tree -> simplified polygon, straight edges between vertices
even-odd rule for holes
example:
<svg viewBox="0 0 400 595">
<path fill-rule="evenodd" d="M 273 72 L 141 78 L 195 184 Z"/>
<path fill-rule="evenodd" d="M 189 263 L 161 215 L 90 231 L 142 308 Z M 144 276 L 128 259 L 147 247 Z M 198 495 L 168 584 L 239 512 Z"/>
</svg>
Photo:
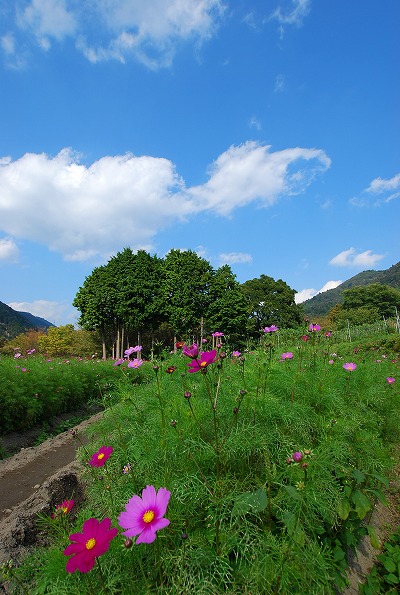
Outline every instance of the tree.
<svg viewBox="0 0 400 595">
<path fill-rule="evenodd" d="M 257 334 L 266 326 L 276 325 L 281 328 L 295 328 L 302 322 L 302 307 L 296 304 L 294 298 L 296 292 L 280 279 L 276 281 L 272 278 L 262 274 L 259 278 L 248 280 L 240 286 L 248 304 L 249 330 L 251 334 Z"/>
<path fill-rule="evenodd" d="M 212 275 L 212 268 L 208 261 L 200 257 L 192 250 L 184 251 L 173 249 L 166 256 L 164 261 L 163 301 L 168 322 L 173 329 L 176 335 L 183 336 L 200 332 L 201 322 L 209 303 L 209 286 Z"/>
<path fill-rule="evenodd" d="M 211 331 L 220 331 L 229 337 L 230 343 L 236 346 L 244 344 L 246 339 L 247 313 L 247 301 L 234 274 L 228 265 L 225 265 L 213 272 L 210 282 L 209 289 L 209 305 L 206 311 L 205 320 L 206 327 Z"/>
<path fill-rule="evenodd" d="M 378 313 L 379 317 L 391 318 L 395 318 L 395 308 L 400 309 L 400 290 L 394 288 L 387 285 L 377 283 L 365 286 L 358 286 L 344 291 L 343 310 L 350 311 L 362 307 L 375 309 Z"/>
</svg>

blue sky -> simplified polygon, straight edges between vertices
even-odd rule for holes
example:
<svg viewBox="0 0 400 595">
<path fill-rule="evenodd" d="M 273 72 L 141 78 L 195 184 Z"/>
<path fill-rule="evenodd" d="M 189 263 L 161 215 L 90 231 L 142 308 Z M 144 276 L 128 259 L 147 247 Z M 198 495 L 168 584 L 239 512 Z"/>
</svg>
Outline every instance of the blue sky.
<svg viewBox="0 0 400 595">
<path fill-rule="evenodd" d="M 264 274 L 284 281 L 297 291 L 299 302 L 366 269 L 383 270 L 400 261 L 400 83 L 400 2 L 391 0 L 132 0 L 0 0 L 0 301 L 45 318 L 58 325 L 77 321 L 71 303 L 87 274 L 126 246 L 163 256 L 172 248 L 195 250 L 215 267 L 228 263 L 241 283 Z"/>
</svg>

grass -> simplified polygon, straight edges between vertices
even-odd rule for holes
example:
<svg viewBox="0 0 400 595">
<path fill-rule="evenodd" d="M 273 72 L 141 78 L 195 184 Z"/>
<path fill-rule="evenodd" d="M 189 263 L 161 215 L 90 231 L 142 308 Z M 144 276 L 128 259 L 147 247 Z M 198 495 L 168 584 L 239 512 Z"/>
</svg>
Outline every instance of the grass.
<svg viewBox="0 0 400 595">
<path fill-rule="evenodd" d="M 256 350 L 231 358 L 232 346 L 220 348 L 218 361 L 206 367 L 206 373 L 187 373 L 188 358 L 179 353 L 162 362 L 145 362 L 139 371 L 150 381 L 138 385 L 123 371 L 108 393 L 106 410 L 96 429 L 98 441 L 80 450 L 79 457 L 85 467 L 83 478 L 87 484 L 85 504 L 65 519 L 65 531 L 59 531 L 58 519 L 47 519 L 52 545 L 29 556 L 21 566 L 7 573 L 14 579 L 14 592 L 67 594 L 99 592 L 127 594 L 136 593 L 186 594 L 193 591 L 201 595 L 290 593 L 329 594 L 345 587 L 346 548 L 356 546 L 361 535 L 369 532 L 375 538 L 368 520 L 375 501 L 384 499 L 384 489 L 393 466 L 392 451 L 400 441 L 400 396 L 397 383 L 388 384 L 386 377 L 398 377 L 398 353 L 382 351 L 387 337 L 353 343 L 340 343 L 315 335 L 307 342 L 283 334 L 265 338 Z M 148 484 L 169 489 L 171 496 L 166 514 L 171 524 L 158 533 L 154 543 L 137 545 L 126 540 L 118 523 L 118 516 L 134 493 L 139 495 Z M 91 517 L 101 520 L 108 516 L 120 532 L 90 573 L 66 573 L 64 552 L 70 533 L 81 532 L 84 521 Z M 102 445 L 114 448 L 111 456 L 99 469 L 86 466 L 91 457 Z M 354 362 L 358 367 L 351 373 L 342 368 L 345 362 Z M 293 352 L 293 359 L 281 360 L 282 352 Z"/>
</svg>

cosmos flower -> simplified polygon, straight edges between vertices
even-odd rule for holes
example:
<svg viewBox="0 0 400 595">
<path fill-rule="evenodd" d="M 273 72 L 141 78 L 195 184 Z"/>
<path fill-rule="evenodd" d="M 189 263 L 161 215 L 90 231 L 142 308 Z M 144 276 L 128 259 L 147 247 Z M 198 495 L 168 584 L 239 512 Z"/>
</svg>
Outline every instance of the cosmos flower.
<svg viewBox="0 0 400 595">
<path fill-rule="evenodd" d="M 343 368 L 348 371 L 352 372 L 352 371 L 356 370 L 357 366 L 355 363 L 351 362 L 346 362 L 348 363 L 343 364 Z"/>
<path fill-rule="evenodd" d="M 100 522 L 94 518 L 90 518 L 84 522 L 82 533 L 71 534 L 69 538 L 71 542 L 64 551 L 64 555 L 71 556 L 66 565 L 66 571 L 72 573 L 78 570 L 84 573 L 88 572 L 93 568 L 96 558 L 105 553 L 109 548 L 111 540 L 118 534 L 118 529 L 114 528 L 110 528 L 111 524 L 111 520 L 106 518 Z"/>
<path fill-rule="evenodd" d="M 393 384 L 395 382 L 395 378 L 393 377 L 387 377 L 386 379 L 388 383 L 389 384 Z"/>
<path fill-rule="evenodd" d="M 212 332 L 212 337 L 223 337 L 224 335 L 224 333 L 218 331 L 213 333 Z"/>
<path fill-rule="evenodd" d="M 288 359 L 292 359 L 293 357 L 293 353 L 291 352 L 286 352 L 281 354 L 281 359 L 283 360 Z"/>
<path fill-rule="evenodd" d="M 202 352 L 200 355 L 200 359 L 193 359 L 188 365 L 189 368 L 188 373 L 194 373 L 200 371 L 206 371 L 207 366 L 217 361 L 217 350 L 213 350 L 208 352 Z"/>
<path fill-rule="evenodd" d="M 278 329 L 279 328 L 275 325 L 271 325 L 270 327 L 265 327 L 263 330 L 264 333 L 272 333 L 277 331 Z"/>
<path fill-rule="evenodd" d="M 137 358 L 133 360 L 132 360 L 128 363 L 128 367 L 131 368 L 137 369 L 138 368 L 143 364 L 143 360 L 141 359 L 137 359 Z"/>
<path fill-rule="evenodd" d="M 147 486 L 142 492 L 142 497 L 135 495 L 129 500 L 125 507 L 125 511 L 122 511 L 118 519 L 120 526 L 127 530 L 122 533 L 127 537 L 132 537 L 137 535 L 136 544 L 145 543 L 149 544 L 155 540 L 157 531 L 166 527 L 170 524 L 169 520 L 164 518 L 171 494 L 166 488 L 160 488 L 157 493 L 154 486 Z"/>
<path fill-rule="evenodd" d="M 176 371 L 177 367 L 172 365 L 173 366 L 169 366 L 166 370 L 167 373 L 170 374 L 171 374 Z"/>
<path fill-rule="evenodd" d="M 183 345 L 182 352 L 185 355 L 191 358 L 197 358 L 199 351 L 197 344 L 190 345 L 192 346 Z"/>
<path fill-rule="evenodd" d="M 55 508 L 55 512 L 56 513 L 52 514 L 52 518 L 68 514 L 72 508 L 74 504 L 74 500 L 64 500 L 61 504 L 57 504 Z"/>
<path fill-rule="evenodd" d="M 320 325 L 311 323 L 308 328 L 308 330 L 312 332 L 316 332 L 320 330 L 321 329 Z"/>
<path fill-rule="evenodd" d="M 239 351 L 233 351 L 232 353 L 232 357 L 236 357 L 236 358 L 241 356 L 241 352 Z"/>
<path fill-rule="evenodd" d="M 110 446 L 106 447 L 107 446 L 102 446 L 97 452 L 93 454 L 90 461 L 89 460 L 89 465 L 93 467 L 102 467 L 111 455 L 114 449 Z"/>
</svg>

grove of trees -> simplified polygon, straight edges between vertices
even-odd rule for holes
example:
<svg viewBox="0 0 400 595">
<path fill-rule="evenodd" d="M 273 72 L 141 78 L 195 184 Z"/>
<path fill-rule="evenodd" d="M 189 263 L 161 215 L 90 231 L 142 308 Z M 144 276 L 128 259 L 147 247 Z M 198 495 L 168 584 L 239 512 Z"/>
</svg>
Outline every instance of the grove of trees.
<svg viewBox="0 0 400 595">
<path fill-rule="evenodd" d="M 240 285 L 228 264 L 214 270 L 209 262 L 192 251 L 171 250 L 163 259 L 141 250 L 134 253 L 130 248 L 125 248 L 110 259 L 107 264 L 94 269 L 77 292 L 73 304 L 80 312 L 79 324 L 84 330 L 98 331 L 102 340 L 103 356 L 121 357 L 127 345 L 142 344 L 149 349 L 159 339 L 166 337 L 200 341 L 204 335 L 217 331 L 224 332 L 238 347 L 250 338 L 258 336 L 262 328 L 274 324 L 280 327 L 292 328 L 298 326 L 302 319 L 302 308 L 294 302 L 295 291 L 284 282 L 264 275 Z"/>
</svg>

